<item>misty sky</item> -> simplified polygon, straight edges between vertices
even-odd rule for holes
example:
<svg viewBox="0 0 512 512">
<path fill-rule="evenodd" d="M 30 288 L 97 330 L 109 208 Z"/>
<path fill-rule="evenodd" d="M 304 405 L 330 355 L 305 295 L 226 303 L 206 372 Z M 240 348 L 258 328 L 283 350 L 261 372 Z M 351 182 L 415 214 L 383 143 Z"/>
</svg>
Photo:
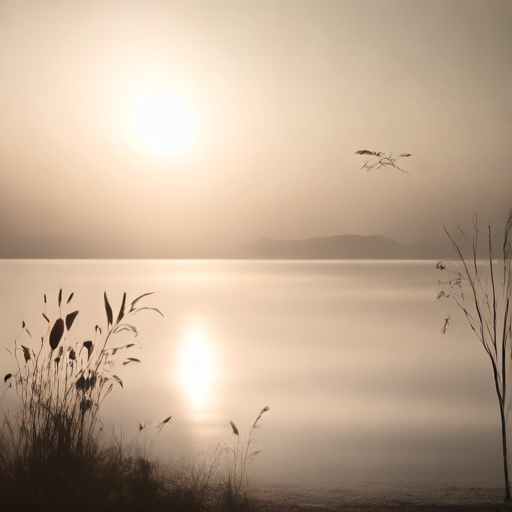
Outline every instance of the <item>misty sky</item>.
<svg viewBox="0 0 512 512">
<path fill-rule="evenodd" d="M 56 235 L 140 238 L 150 245 L 171 239 L 178 245 L 238 243 L 263 237 L 291 239 L 343 234 L 382 235 L 406 242 L 442 234 L 442 227 L 456 218 L 466 223 L 474 211 L 500 228 L 512 203 L 512 171 L 509 154 L 512 131 L 512 4 L 508 1 L 294 1 L 207 1 L 203 2 L 103 1 L 0 1 L 0 236 L 16 233 L 38 236 Z M 153 148 L 140 126 L 142 115 L 162 104 L 175 106 L 183 118 L 176 129 L 187 132 L 187 148 L 178 151 Z M 389 168 L 361 171 L 362 158 L 353 152 L 360 149 L 412 154 L 402 165 L 411 175 Z"/>
</svg>

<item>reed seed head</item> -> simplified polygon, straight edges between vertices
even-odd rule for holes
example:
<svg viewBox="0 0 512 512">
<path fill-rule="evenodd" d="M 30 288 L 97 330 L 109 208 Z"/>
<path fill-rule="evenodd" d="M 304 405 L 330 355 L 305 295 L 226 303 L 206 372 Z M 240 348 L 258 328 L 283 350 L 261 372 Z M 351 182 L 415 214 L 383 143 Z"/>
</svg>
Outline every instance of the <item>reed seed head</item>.
<svg viewBox="0 0 512 512">
<path fill-rule="evenodd" d="M 230 423 L 233 431 L 233 434 L 238 436 L 239 435 L 239 431 L 235 423 L 231 420 L 230 419 Z"/>
</svg>

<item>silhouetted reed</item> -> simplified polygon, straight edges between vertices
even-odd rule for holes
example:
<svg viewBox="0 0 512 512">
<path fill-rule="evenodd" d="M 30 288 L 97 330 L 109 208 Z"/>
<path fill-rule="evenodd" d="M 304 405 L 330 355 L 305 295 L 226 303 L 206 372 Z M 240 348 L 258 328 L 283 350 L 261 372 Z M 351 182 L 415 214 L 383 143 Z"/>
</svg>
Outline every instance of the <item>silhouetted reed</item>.
<svg viewBox="0 0 512 512">
<path fill-rule="evenodd" d="M 512 354 L 512 269 L 511 265 L 512 251 L 511 243 L 512 227 L 512 208 L 505 223 L 504 236 L 501 248 L 501 264 L 495 259 L 493 235 L 489 224 L 487 232 L 487 259 L 483 261 L 478 259 L 478 239 L 479 233 L 476 215 L 473 222 L 473 231 L 471 235 L 459 226 L 456 226 L 464 241 L 459 245 L 445 228 L 459 259 L 455 264 L 455 271 L 446 270 L 450 277 L 447 281 L 439 281 L 447 289 L 439 291 L 438 298 L 451 298 L 463 312 L 472 330 L 482 345 L 490 360 L 495 388 L 499 403 L 501 424 L 505 489 L 505 502 L 512 503 L 509 473 L 508 456 L 507 421 L 510 405 L 509 390 L 507 386 Z M 450 318 L 448 315 L 440 333 L 446 334 Z M 470 248 L 470 257 L 464 256 L 466 245 Z M 440 261 L 436 268 L 445 272 L 445 267 Z"/>
<path fill-rule="evenodd" d="M 15 370 L 4 377 L 6 390 L 14 391 L 19 399 L 19 407 L 14 413 L 4 412 L 0 435 L 0 500 L 3 510 L 61 511 L 101 510 L 144 511 L 177 510 L 185 512 L 220 511 L 245 511 L 252 508 L 246 496 L 247 468 L 258 452 L 249 453 L 252 433 L 262 415 L 269 408 L 264 408 L 250 429 L 246 448 L 239 445 L 234 449 L 217 449 L 210 461 L 205 457 L 199 462 L 163 463 L 151 455 L 151 448 L 156 438 L 171 419 L 170 415 L 158 422 L 152 444 L 128 443 L 114 431 L 107 442 L 101 442 L 103 428 L 99 413 L 105 399 L 116 386 L 123 388 L 122 378 L 113 373 L 116 365 L 140 363 L 140 359 L 127 356 L 135 343 L 115 345 L 116 335 L 126 330 L 137 338 L 138 330 L 131 322 L 133 316 L 143 310 L 161 312 L 154 308 L 140 306 L 140 300 L 152 294 L 141 295 L 127 305 L 125 293 L 116 318 L 105 292 L 103 297 L 107 323 L 105 328 L 95 325 L 93 338 L 83 342 L 71 342 L 74 323 L 80 311 L 72 309 L 73 292 L 64 304 L 61 290 L 58 295 L 54 316 L 47 311 L 48 303 L 45 295 L 43 316 L 48 325 L 46 334 L 36 341 L 24 322 L 11 352 Z M 139 423 L 139 433 L 147 427 Z"/>
<path fill-rule="evenodd" d="M 226 486 L 225 484 L 226 502 L 234 508 L 238 505 L 242 505 L 248 501 L 247 487 L 248 483 L 248 473 L 250 466 L 255 458 L 262 450 L 257 450 L 251 451 L 254 442 L 253 433 L 257 429 L 264 414 L 270 409 L 267 405 L 260 412 L 254 422 L 250 425 L 242 439 L 238 428 L 234 422 L 230 421 L 231 427 L 236 440 L 233 446 L 224 448 L 228 456 Z"/>
</svg>

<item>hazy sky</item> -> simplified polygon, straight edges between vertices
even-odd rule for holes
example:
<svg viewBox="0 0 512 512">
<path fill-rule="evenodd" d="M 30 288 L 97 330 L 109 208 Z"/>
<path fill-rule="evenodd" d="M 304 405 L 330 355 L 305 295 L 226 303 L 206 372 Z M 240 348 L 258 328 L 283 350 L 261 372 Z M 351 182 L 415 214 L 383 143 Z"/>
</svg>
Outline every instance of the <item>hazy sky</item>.
<svg viewBox="0 0 512 512">
<path fill-rule="evenodd" d="M 236 243 L 263 237 L 292 239 L 343 234 L 380 234 L 405 242 L 442 234 L 442 227 L 456 217 L 465 222 L 474 211 L 500 228 L 512 203 L 512 169 L 509 156 L 512 131 L 512 3 L 508 1 L 390 1 L 165 1 L 0 1 L 0 234 L 142 237 L 150 244 L 168 239 L 184 245 L 198 240 Z M 409 175 L 390 168 L 361 171 L 362 158 L 353 153 L 360 149 L 413 154 L 402 162 Z M 186 136 L 175 144 L 188 146 L 180 151 L 155 149 L 150 130 Z M 166 112 L 180 118 L 171 127 Z"/>
</svg>

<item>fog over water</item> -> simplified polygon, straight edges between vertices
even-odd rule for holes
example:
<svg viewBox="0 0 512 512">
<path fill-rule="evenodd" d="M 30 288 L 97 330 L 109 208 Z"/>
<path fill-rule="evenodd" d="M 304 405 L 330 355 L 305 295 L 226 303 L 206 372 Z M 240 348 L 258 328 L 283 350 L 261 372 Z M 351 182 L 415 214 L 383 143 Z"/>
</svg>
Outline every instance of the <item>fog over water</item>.
<svg viewBox="0 0 512 512">
<path fill-rule="evenodd" d="M 57 296 L 61 287 L 65 297 L 74 292 L 71 310 L 80 311 L 66 343 L 94 339 L 94 325 L 107 326 L 102 294 L 106 290 L 115 314 L 126 290 L 129 301 L 146 292 L 159 292 L 144 299 L 144 305 L 158 308 L 165 316 L 142 310 L 131 322 L 139 328 L 140 349 L 135 347 L 125 354 L 143 361 L 122 367 L 121 358 L 112 371 L 124 381 L 124 390 L 117 386 L 102 405 L 101 416 L 107 432 L 113 424 L 129 438 L 136 438 L 138 421 L 155 428 L 158 419 L 173 415 L 152 448 L 160 455 L 177 457 L 212 451 L 218 444 L 233 443 L 229 420 L 233 420 L 243 432 L 266 404 L 270 409 L 256 434 L 255 449 L 263 449 L 252 468 L 260 481 L 332 486 L 373 482 L 411 482 L 501 484 L 502 472 L 499 414 L 487 355 L 452 302 L 435 300 L 440 274 L 433 261 L 166 261 L 4 260 L 0 262 L 0 327 L 2 376 L 15 370 L 15 363 L 4 348 L 11 349 L 24 321 L 34 337 L 22 336 L 18 342 L 37 349 L 38 339 L 46 334 L 43 295 L 48 297 L 47 315 L 58 317 Z M 10 389 L 0 404 L 2 411 L 15 405 L 15 396 Z M 113 347 L 131 342 L 132 338 L 123 332 Z M 452 319 L 446 336 L 439 333 L 448 314 Z"/>
<path fill-rule="evenodd" d="M 489 359 L 461 312 L 450 299 L 436 301 L 443 276 L 433 261 L 412 259 L 456 256 L 443 228 L 453 235 L 480 226 L 480 246 L 485 250 L 489 223 L 499 249 L 511 206 L 512 175 L 507 151 L 512 137 L 512 3 L 508 0 L 353 0 L 35 1 L 0 0 L 0 407 L 0 415 L 17 410 L 17 395 L 2 380 L 45 342 L 49 351 L 49 327 L 71 312 L 80 311 L 61 347 L 93 342 L 96 357 L 103 341 L 95 338 L 95 325 L 108 332 L 104 295 L 106 291 L 116 319 L 125 291 L 129 302 L 150 291 L 139 304 L 162 311 L 143 310 L 130 319 L 140 336 L 124 331 L 112 340 L 112 348 L 135 344 L 116 353 L 114 388 L 101 405 L 102 438 L 109 443 L 112 430 L 128 444 L 133 440 L 162 458 L 212 459 L 217 447 L 233 446 L 232 420 L 243 434 L 264 407 L 270 407 L 255 434 L 253 476 L 258 491 L 317 506 L 327 494 L 336 502 L 361 488 L 379 511 L 379 496 L 412 495 L 423 504 L 431 502 L 423 492 L 454 503 L 503 499 L 502 442 L 499 409 Z M 73 364 L 80 373 L 91 354 L 84 349 Z M 484 500 L 477 489 L 498 490 L 497 498 Z M 47 367 L 63 369 L 65 357 Z M 446 334 L 440 334 L 447 317 L 451 317 Z M 160 420 L 171 417 L 157 435 Z M 56 298 L 63 289 L 62 312 Z M 457 485 L 463 496 L 450 493 Z"/>
<path fill-rule="evenodd" d="M 184 257 L 216 253 L 224 247 L 266 238 L 289 240 L 350 234 L 384 236 L 405 243 L 443 235 L 442 226 L 456 219 L 467 227 L 476 211 L 483 222 L 501 223 L 509 210 L 512 181 L 507 151 L 512 135 L 512 108 L 510 85 L 512 78 L 512 3 L 507 0 L 325 0 L 116 1 L 37 1 L 1 0 L 0 5 L 0 70 L 3 76 L 0 97 L 0 245 L 23 245 L 35 237 L 53 237 L 46 245 L 53 249 L 66 240 L 86 257 L 105 244 L 105 257 Z M 354 152 L 365 149 L 395 155 L 408 152 L 413 156 L 398 162 L 409 175 L 389 167 L 361 170 L 365 158 Z M 179 145 L 191 135 L 189 151 L 159 151 L 147 137 L 156 127 L 157 134 Z M 141 107 L 150 124 L 140 133 Z M 175 121 L 168 110 L 180 112 Z"/>
</svg>

